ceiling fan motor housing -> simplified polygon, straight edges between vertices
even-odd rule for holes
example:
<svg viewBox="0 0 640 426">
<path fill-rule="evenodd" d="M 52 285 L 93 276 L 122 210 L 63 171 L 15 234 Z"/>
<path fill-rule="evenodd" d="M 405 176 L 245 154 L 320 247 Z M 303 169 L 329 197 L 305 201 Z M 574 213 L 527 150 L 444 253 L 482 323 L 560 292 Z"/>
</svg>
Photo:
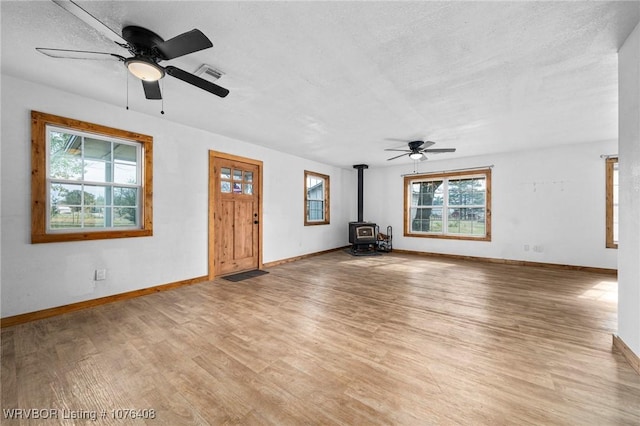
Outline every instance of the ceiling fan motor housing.
<svg viewBox="0 0 640 426">
<path fill-rule="evenodd" d="M 409 149 L 414 152 L 418 150 L 424 143 L 423 141 L 412 141 L 408 143 Z"/>
<path fill-rule="evenodd" d="M 147 29 L 136 26 L 128 26 L 123 28 L 122 33 L 123 38 L 129 43 L 128 50 L 135 56 L 143 56 L 153 60 L 154 62 L 158 62 L 158 58 L 162 54 L 154 47 L 164 42 L 164 40 L 157 34 Z"/>
</svg>

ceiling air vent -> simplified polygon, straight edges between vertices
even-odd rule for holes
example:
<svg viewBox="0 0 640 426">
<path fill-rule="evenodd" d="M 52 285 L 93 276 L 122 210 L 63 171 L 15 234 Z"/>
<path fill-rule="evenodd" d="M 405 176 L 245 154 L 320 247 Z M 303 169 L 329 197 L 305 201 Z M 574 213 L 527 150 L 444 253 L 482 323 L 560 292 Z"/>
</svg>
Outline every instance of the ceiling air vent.
<svg viewBox="0 0 640 426">
<path fill-rule="evenodd" d="M 196 75 L 200 77 L 209 81 L 214 82 L 220 78 L 224 75 L 224 73 L 216 69 L 211 66 L 206 64 L 202 64 L 194 73 Z"/>
</svg>

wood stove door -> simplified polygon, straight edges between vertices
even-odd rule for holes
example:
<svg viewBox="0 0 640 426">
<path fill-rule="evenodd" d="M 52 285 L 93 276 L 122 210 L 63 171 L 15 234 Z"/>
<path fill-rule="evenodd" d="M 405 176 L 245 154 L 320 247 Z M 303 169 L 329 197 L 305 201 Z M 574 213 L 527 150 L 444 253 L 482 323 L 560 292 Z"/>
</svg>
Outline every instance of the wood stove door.
<svg viewBox="0 0 640 426">
<path fill-rule="evenodd" d="M 210 276 L 214 276 L 261 268 L 260 246 L 260 221 L 261 217 L 260 196 L 260 190 L 261 162 L 256 162 L 238 157 L 228 156 L 222 157 L 214 156 L 210 182 L 213 201 L 210 207 L 210 221 L 213 220 L 213 235 L 210 235 Z M 211 265 L 211 257 L 213 257 L 213 265 Z"/>
</svg>

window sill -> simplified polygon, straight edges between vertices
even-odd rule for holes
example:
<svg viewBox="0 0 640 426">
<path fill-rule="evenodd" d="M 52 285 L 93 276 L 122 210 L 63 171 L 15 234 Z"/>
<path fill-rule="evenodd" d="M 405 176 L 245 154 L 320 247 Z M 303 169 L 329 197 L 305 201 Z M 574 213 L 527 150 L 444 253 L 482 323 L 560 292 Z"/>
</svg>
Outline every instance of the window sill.
<svg viewBox="0 0 640 426">
<path fill-rule="evenodd" d="M 461 236 L 453 235 L 431 234 L 424 234 L 406 233 L 405 231 L 404 236 L 407 237 L 425 238 L 444 239 L 455 240 L 478 241 L 491 241 L 491 235 L 481 236 L 476 237 L 472 236 L 468 236 L 460 235 Z"/>
<path fill-rule="evenodd" d="M 68 233 L 42 234 L 32 234 L 31 241 L 33 244 L 78 241 L 110 239 L 140 237 L 145 237 L 152 236 L 153 234 L 152 230 L 142 229 L 141 230 L 111 231 L 78 232 Z"/>
</svg>

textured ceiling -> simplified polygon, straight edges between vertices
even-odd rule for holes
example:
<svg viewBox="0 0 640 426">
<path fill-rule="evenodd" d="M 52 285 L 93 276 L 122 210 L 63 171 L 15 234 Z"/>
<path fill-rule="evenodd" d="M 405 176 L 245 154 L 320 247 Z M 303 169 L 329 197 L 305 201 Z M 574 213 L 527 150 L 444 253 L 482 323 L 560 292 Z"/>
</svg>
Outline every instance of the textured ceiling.
<svg viewBox="0 0 640 426">
<path fill-rule="evenodd" d="M 231 90 L 229 97 L 221 99 L 168 76 L 162 80 L 165 115 L 160 116 L 161 102 L 145 100 L 139 83 L 131 77 L 129 99 L 130 109 L 344 168 L 359 163 L 381 166 L 412 161 L 407 158 L 387 162 L 385 148 L 399 148 L 404 144 L 390 139 L 426 139 L 438 142 L 433 148 L 456 147 L 456 154 L 438 154 L 441 159 L 617 138 L 617 50 L 640 19 L 640 2 L 295 2 L 77 1 L 83 7 L 119 34 L 123 26 L 135 24 L 152 30 L 167 39 L 196 27 L 211 39 L 215 47 L 164 63 L 193 72 L 204 62 L 226 73 L 217 83 Z M 50 1 L 1 1 L 3 73 L 125 107 L 127 72 L 119 62 L 53 59 L 35 52 L 35 47 L 93 50 L 128 55 L 125 51 Z"/>
</svg>

